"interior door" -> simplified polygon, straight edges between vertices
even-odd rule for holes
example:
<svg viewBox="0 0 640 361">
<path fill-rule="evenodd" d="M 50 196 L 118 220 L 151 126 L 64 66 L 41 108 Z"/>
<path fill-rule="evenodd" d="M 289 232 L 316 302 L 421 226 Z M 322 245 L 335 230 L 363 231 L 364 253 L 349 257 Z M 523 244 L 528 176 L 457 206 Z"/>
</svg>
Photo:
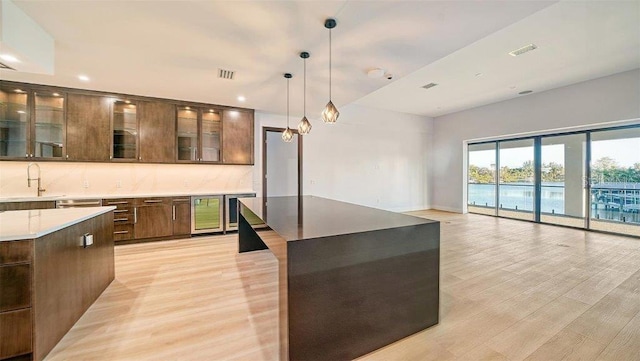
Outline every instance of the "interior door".
<svg viewBox="0 0 640 361">
<path fill-rule="evenodd" d="M 284 142 L 282 139 L 282 131 L 285 129 L 273 128 L 265 128 L 264 135 L 265 142 L 264 151 L 263 178 L 263 191 L 264 197 L 285 196 L 294 196 L 301 195 L 301 158 L 302 150 L 301 137 L 295 132 L 292 142 Z"/>
</svg>

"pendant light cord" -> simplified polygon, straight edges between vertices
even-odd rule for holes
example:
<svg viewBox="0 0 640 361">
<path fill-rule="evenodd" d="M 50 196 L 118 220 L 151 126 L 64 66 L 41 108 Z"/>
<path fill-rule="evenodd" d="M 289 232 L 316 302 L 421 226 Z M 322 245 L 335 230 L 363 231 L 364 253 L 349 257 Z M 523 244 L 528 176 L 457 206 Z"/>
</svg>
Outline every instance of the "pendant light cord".
<svg viewBox="0 0 640 361">
<path fill-rule="evenodd" d="M 303 84 L 304 88 L 303 93 L 303 116 L 306 117 L 306 58 L 304 58 L 304 80 Z"/>
<path fill-rule="evenodd" d="M 289 80 L 291 79 L 287 78 L 287 128 L 289 128 Z"/>
<path fill-rule="evenodd" d="M 330 42 L 330 49 L 329 68 L 330 72 L 329 85 L 330 83 L 329 95 L 330 101 L 332 97 L 331 93 L 332 87 L 332 39 L 331 32 L 332 34 L 332 29 L 329 29 L 330 34 L 329 38 Z"/>
</svg>

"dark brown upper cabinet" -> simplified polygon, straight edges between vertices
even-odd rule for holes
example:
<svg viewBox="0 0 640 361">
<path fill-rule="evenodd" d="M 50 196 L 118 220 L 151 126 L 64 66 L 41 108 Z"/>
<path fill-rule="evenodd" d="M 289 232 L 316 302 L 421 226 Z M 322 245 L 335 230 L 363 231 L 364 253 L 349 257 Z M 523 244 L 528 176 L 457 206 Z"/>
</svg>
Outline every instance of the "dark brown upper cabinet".
<svg viewBox="0 0 640 361">
<path fill-rule="evenodd" d="M 95 161 L 102 162 L 109 161 L 110 153 L 110 108 L 112 99 L 106 97 L 90 95 L 76 94 L 69 93 L 67 97 L 66 157 L 66 159 L 74 161 Z"/>
<path fill-rule="evenodd" d="M 177 106 L 176 142 L 177 150 L 177 161 L 192 163 L 197 162 L 220 163 L 222 150 L 221 143 L 221 111 L 217 109 L 207 107 L 185 106 Z"/>
<path fill-rule="evenodd" d="M 5 158 L 29 158 L 29 154 L 28 146 L 30 138 L 30 121 L 29 100 L 26 90 L 15 87 L 3 86 L 0 89 L 0 157 Z"/>
<path fill-rule="evenodd" d="M 200 103 L 186 103 L 178 101 L 41 85 L 0 81 L 0 160 L 23 160 L 31 158 L 41 160 L 62 161 L 170 163 L 194 163 L 254 165 L 254 111 L 249 109 L 235 109 Z"/>
<path fill-rule="evenodd" d="M 224 110 L 222 115 L 223 153 L 223 163 L 228 164 L 241 164 L 254 165 L 253 139 L 254 129 L 254 112 L 243 110 Z"/>
<path fill-rule="evenodd" d="M 176 138 L 175 134 L 176 130 L 176 118 L 175 107 L 172 103 L 155 101 L 138 101 L 139 117 L 139 161 L 151 163 L 175 163 L 176 159 L 175 147 Z"/>
<path fill-rule="evenodd" d="M 138 154 L 138 119 L 137 104 L 128 100 L 116 100 L 112 102 L 111 119 L 111 159 L 115 161 L 137 161 L 139 157 Z"/>
<path fill-rule="evenodd" d="M 33 92 L 34 102 L 34 107 L 32 129 L 33 140 L 31 152 L 35 158 L 43 158 L 64 159 L 65 154 L 64 150 L 65 146 L 66 127 L 65 106 L 65 94 L 47 90 L 38 90 Z"/>
<path fill-rule="evenodd" d="M 42 90 L 38 88 L 31 88 L 20 85 L 13 87 L 3 82 L 0 86 L 0 157 L 22 159 L 27 158 L 50 159 L 64 159 L 64 152 L 66 131 L 65 116 L 65 94 L 54 90 Z"/>
</svg>

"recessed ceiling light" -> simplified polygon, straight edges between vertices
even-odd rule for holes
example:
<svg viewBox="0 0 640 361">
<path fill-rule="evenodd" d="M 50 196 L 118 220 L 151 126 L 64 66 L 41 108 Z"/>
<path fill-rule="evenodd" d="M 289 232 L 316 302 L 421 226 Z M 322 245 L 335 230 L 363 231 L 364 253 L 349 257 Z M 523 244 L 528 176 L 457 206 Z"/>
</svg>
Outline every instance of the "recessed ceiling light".
<svg viewBox="0 0 640 361">
<path fill-rule="evenodd" d="M 14 56 L 10 54 L 2 54 L 1 53 L 0 58 L 8 62 L 13 63 L 20 63 L 20 60 Z"/>
<path fill-rule="evenodd" d="M 88 76 L 84 75 L 80 75 L 79 74 L 78 79 L 85 82 L 87 82 L 91 79 Z"/>
<path fill-rule="evenodd" d="M 373 69 L 372 69 L 367 72 L 367 76 L 370 78 L 377 79 L 375 78 L 380 78 L 385 75 L 385 70 L 381 68 L 375 68 Z"/>
<path fill-rule="evenodd" d="M 526 91 L 522 91 L 517 94 L 523 95 L 528 94 L 534 92 L 531 90 L 524 90 Z"/>
<path fill-rule="evenodd" d="M 247 100 L 246 99 L 244 96 L 241 95 L 237 97 L 237 99 L 239 102 L 243 102 Z"/>
<path fill-rule="evenodd" d="M 54 93 L 56 92 L 52 93 L 52 95 L 56 97 L 60 96 L 60 94 L 58 93 Z"/>
</svg>

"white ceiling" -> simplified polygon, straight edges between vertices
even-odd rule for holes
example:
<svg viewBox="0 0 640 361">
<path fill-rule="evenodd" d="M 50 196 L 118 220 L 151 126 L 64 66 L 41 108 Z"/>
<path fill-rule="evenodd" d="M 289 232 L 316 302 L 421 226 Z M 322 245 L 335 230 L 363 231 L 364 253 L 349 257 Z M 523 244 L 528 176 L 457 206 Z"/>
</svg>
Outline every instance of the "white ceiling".
<svg viewBox="0 0 640 361">
<path fill-rule="evenodd" d="M 640 67 L 640 6 L 638 1 L 623 2 L 466 1 L 133 1 L 13 1 L 52 36 L 56 43 L 55 72 L 53 76 L 5 71 L 0 71 L 2 79 L 247 107 L 282 114 L 286 111 L 286 82 L 281 74 L 292 71 L 292 114 L 302 114 L 302 61 L 297 54 L 304 49 L 312 54 L 307 63 L 307 116 L 316 120 L 328 99 L 328 31 L 322 26 L 326 17 L 335 17 L 339 24 L 333 31 L 333 99 L 338 107 L 353 102 L 386 109 L 433 116 L 510 98 L 525 89 L 539 91 L 630 69 Z M 367 78 L 366 70 L 380 66 L 395 75 L 393 80 Z M 505 53 L 532 42 L 540 48 L 515 59 Z M 236 80 L 225 80 L 216 78 L 218 67 L 236 71 Z M 441 84 L 430 90 L 419 89 L 429 81 Z M 85 84 L 77 79 L 78 74 L 90 75 L 91 81 Z M 246 103 L 237 102 L 237 95 L 246 95 Z"/>
</svg>

